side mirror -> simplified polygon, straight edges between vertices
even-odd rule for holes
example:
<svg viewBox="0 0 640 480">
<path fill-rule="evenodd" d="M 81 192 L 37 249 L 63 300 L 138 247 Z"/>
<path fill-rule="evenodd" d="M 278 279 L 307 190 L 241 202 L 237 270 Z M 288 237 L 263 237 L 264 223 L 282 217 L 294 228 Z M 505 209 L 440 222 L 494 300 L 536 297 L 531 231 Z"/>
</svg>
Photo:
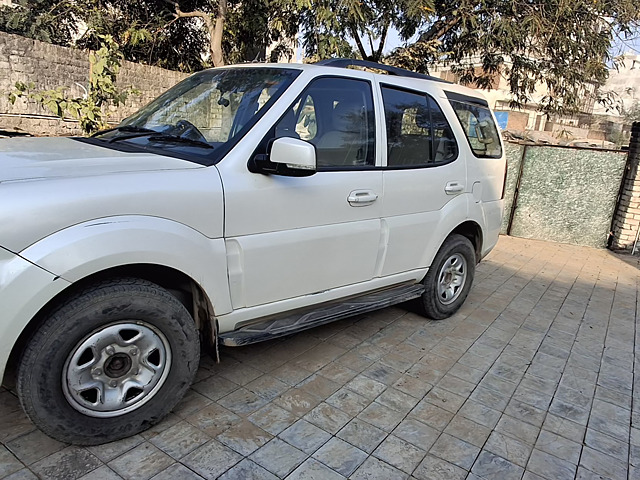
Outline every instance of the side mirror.
<svg viewBox="0 0 640 480">
<path fill-rule="evenodd" d="M 316 171 L 316 153 L 315 148 L 312 144 L 296 138 L 283 137 L 277 139 L 272 142 L 269 155 L 258 155 L 250 161 L 248 166 L 250 171 L 254 173 L 273 174 L 287 176 L 301 177 L 313 175 Z"/>
</svg>

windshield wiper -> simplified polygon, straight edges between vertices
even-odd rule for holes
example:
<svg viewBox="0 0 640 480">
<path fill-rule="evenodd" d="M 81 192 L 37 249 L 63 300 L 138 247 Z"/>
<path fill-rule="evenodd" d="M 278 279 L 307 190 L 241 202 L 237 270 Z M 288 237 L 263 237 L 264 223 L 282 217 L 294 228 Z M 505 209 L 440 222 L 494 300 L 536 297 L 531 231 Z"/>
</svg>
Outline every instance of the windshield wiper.
<svg viewBox="0 0 640 480">
<path fill-rule="evenodd" d="M 187 137 L 183 137 L 176 135 L 162 134 L 160 135 L 154 135 L 149 137 L 149 141 L 154 142 L 165 142 L 169 143 L 173 142 L 178 143 L 185 143 L 205 148 L 213 149 L 213 146 L 205 142 L 198 140 L 192 139 Z"/>
<path fill-rule="evenodd" d="M 101 136 L 101 135 L 117 131 L 117 132 L 138 133 L 153 133 L 157 132 L 148 128 L 140 127 L 132 125 L 124 125 L 99 131 L 90 136 L 94 137 Z"/>
</svg>

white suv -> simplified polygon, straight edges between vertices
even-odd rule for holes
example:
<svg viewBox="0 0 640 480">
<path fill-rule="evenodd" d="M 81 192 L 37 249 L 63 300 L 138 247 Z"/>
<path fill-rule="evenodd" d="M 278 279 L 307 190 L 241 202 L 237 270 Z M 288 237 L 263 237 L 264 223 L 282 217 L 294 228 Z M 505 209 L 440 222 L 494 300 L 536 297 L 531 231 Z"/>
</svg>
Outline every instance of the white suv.
<svg viewBox="0 0 640 480">
<path fill-rule="evenodd" d="M 99 444 L 134 434 L 156 423 L 176 405 L 191 383 L 198 366 L 200 339 L 234 347 L 286 335 L 334 320 L 410 300 L 430 319 L 452 316 L 468 295 L 477 262 L 495 246 L 501 224 L 506 167 L 501 140 L 487 103 L 478 92 L 422 75 L 369 62 L 337 59 L 313 65 L 241 65 L 207 70 L 189 77 L 117 127 L 91 137 L 0 140 L 0 306 L 0 379 L 8 365 L 16 365 L 16 388 L 28 417 L 49 436 L 75 444 Z M 387 71 L 386 75 L 347 67 L 353 65 Z"/>
</svg>

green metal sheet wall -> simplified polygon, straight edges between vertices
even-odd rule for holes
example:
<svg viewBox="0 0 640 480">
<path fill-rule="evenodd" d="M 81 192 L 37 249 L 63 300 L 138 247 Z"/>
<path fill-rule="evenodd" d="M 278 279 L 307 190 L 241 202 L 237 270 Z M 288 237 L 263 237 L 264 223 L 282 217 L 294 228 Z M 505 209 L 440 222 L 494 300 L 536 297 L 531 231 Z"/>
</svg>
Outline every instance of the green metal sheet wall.
<svg viewBox="0 0 640 480">
<path fill-rule="evenodd" d="M 623 152 L 566 148 L 532 145 L 527 146 L 508 144 L 506 149 L 509 169 L 503 230 L 506 234 L 521 161 L 522 173 L 510 234 L 520 237 L 546 240 L 605 248 L 626 161 L 628 155 Z"/>
</svg>

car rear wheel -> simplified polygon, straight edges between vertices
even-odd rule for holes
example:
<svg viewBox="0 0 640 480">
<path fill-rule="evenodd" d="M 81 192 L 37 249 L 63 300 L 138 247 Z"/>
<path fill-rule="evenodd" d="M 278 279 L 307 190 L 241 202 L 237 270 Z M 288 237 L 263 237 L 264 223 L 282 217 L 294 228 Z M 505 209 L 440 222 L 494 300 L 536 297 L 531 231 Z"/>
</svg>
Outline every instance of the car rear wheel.
<svg viewBox="0 0 640 480">
<path fill-rule="evenodd" d="M 52 437 L 64 442 L 85 445 L 101 444 L 136 434 L 161 420 L 180 400 L 188 388 L 197 370 L 199 359 L 199 337 L 192 318 L 186 309 L 174 296 L 155 284 L 140 279 L 124 278 L 96 284 L 76 294 L 54 309 L 28 342 L 18 366 L 17 389 L 25 412 L 38 427 Z"/>
<path fill-rule="evenodd" d="M 472 284 L 475 271 L 476 259 L 474 247 L 467 237 L 453 233 L 445 241 L 438 252 L 423 282 L 425 286 L 425 291 L 417 303 L 420 313 L 429 318 L 437 320 L 447 318 L 454 314 L 462 305 L 466 299 Z"/>
</svg>

